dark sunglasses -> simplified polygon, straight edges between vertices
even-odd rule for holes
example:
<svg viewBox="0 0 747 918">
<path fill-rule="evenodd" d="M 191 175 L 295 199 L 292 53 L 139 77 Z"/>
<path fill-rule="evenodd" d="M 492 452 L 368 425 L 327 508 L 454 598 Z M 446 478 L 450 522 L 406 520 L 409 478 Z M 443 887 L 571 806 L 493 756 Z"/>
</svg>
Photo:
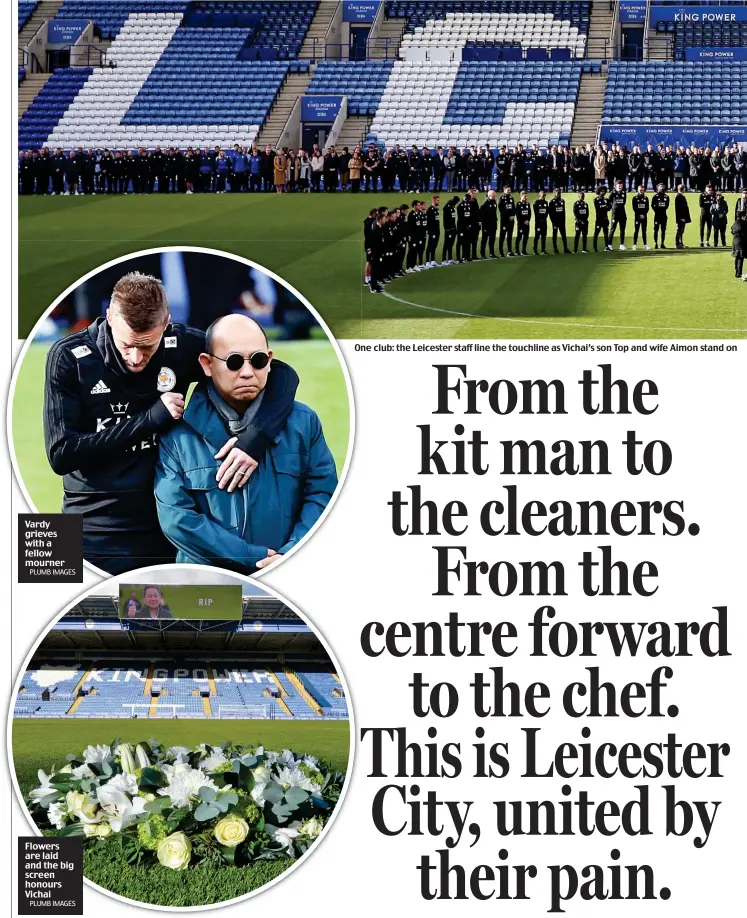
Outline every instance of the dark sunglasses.
<svg viewBox="0 0 747 918">
<path fill-rule="evenodd" d="M 241 370 L 245 362 L 248 361 L 254 369 L 261 370 L 267 367 L 270 359 L 268 353 L 260 351 L 256 351 L 247 358 L 238 353 L 230 353 L 226 359 L 213 354 L 209 355 L 225 363 L 228 370 L 234 372 Z"/>
</svg>

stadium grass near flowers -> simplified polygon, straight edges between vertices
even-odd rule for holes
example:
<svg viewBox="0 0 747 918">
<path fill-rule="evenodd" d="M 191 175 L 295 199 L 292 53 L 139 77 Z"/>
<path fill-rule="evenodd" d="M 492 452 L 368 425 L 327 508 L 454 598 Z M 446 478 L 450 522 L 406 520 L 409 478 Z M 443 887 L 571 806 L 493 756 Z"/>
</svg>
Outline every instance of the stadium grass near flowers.
<svg viewBox="0 0 747 918">
<path fill-rule="evenodd" d="M 693 223 L 687 228 L 687 252 L 673 251 L 675 231 L 672 202 L 667 238 L 668 252 L 653 252 L 653 218 L 648 219 L 650 252 L 621 252 L 496 261 L 427 271 L 395 281 L 386 290 L 393 297 L 371 295 L 362 283 L 363 258 L 362 221 L 372 206 L 397 204 L 427 195 L 323 193 L 319 194 L 172 195 L 20 198 L 19 204 L 20 336 L 26 335 L 38 317 L 68 285 L 105 262 L 140 249 L 171 245 L 191 245 L 223 250 L 252 259 L 290 282 L 318 309 L 337 337 L 515 338 L 743 338 L 747 333 L 747 293 L 735 279 L 730 249 L 699 250 L 697 194 L 688 195 Z M 567 193 L 568 235 L 573 238 L 572 205 L 576 194 Z M 629 212 L 627 246 L 632 245 L 633 219 Z M 727 195 L 731 216 L 738 196 Z"/>
<path fill-rule="evenodd" d="M 24 797 L 37 783 L 37 770 L 64 763 L 67 752 L 83 750 L 89 744 L 108 744 L 115 737 L 133 743 L 153 736 L 166 745 L 182 745 L 193 747 L 202 742 L 218 743 L 228 739 L 240 743 L 260 743 L 271 749 L 300 749 L 325 761 L 335 770 L 345 773 L 348 765 L 349 722 L 226 720 L 103 720 L 15 719 L 13 725 L 13 758 L 19 787 Z M 135 866 L 128 862 L 116 837 L 99 844 L 87 845 L 84 854 L 84 874 L 92 882 L 121 896 L 157 905 L 183 907 L 212 904 L 241 896 L 268 883 L 295 862 L 290 858 L 255 863 L 242 868 L 226 867 L 218 871 L 200 867 L 186 871 L 175 871 L 159 865 Z"/>
<path fill-rule="evenodd" d="M 13 408 L 13 442 L 20 472 L 33 504 L 40 513 L 59 512 L 62 505 L 62 479 L 52 471 L 46 459 L 42 426 L 43 384 L 48 344 L 31 344 L 19 372 Z M 350 418 L 347 391 L 341 367 L 334 348 L 326 339 L 301 342 L 278 342 L 273 345 L 275 354 L 293 365 L 300 377 L 298 399 L 310 405 L 320 417 L 325 437 L 335 459 L 338 475 L 342 472 L 348 446 Z"/>
</svg>

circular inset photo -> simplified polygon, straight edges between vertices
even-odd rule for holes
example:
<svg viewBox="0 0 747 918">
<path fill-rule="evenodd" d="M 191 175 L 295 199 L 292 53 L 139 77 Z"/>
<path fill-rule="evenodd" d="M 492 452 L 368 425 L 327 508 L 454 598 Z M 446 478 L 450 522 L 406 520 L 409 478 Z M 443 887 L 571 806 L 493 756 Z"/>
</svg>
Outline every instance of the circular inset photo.
<svg viewBox="0 0 747 918">
<path fill-rule="evenodd" d="M 64 292 L 35 327 L 22 352 L 12 384 L 9 430 L 16 474 L 31 508 L 40 513 L 62 512 L 82 516 L 84 561 L 99 571 L 115 576 L 143 566 L 175 562 L 213 565 L 244 574 L 260 573 L 280 561 L 314 531 L 330 506 L 344 476 L 352 444 L 353 406 L 348 374 L 338 346 L 312 306 L 278 277 L 243 259 L 208 249 L 169 248 L 137 253 L 101 267 Z"/>
<path fill-rule="evenodd" d="M 257 892 L 276 881 L 317 845 L 341 804 L 353 746 L 344 676 L 321 635 L 280 597 L 253 582 L 209 568 L 180 565 L 135 571 L 97 586 L 63 612 L 34 645 L 17 679 L 9 720 L 8 747 L 16 790 L 31 821 L 40 834 L 81 838 L 85 879 L 105 892 L 143 905 L 194 908 L 225 903 Z"/>
</svg>

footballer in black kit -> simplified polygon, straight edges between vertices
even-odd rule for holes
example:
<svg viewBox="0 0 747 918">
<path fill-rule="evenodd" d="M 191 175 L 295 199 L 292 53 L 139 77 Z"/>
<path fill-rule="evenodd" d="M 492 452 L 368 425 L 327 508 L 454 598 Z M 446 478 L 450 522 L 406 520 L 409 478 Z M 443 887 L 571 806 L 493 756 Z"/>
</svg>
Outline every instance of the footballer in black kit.
<svg viewBox="0 0 747 918">
<path fill-rule="evenodd" d="M 507 244 L 507 257 L 513 256 L 513 237 L 515 225 L 516 211 L 516 203 L 511 192 L 511 186 L 507 184 L 504 188 L 504 192 L 498 203 L 498 209 L 500 216 L 499 253 L 501 257 L 506 257 L 504 253 L 504 244 Z"/>
<path fill-rule="evenodd" d="M 458 197 L 454 196 L 447 203 L 444 208 L 443 214 L 444 234 L 444 243 L 442 253 L 442 263 L 446 264 L 453 261 L 453 249 L 457 234 L 456 213 L 456 206 L 459 202 Z"/>
<path fill-rule="evenodd" d="M 595 214 L 594 251 L 598 252 L 598 241 L 600 233 L 603 233 L 605 251 L 610 250 L 609 228 L 610 224 L 609 217 L 611 205 L 603 187 L 598 190 L 597 195 L 594 200 Z"/>
<path fill-rule="evenodd" d="M 517 220 L 517 225 L 515 251 L 517 255 L 526 256 L 532 215 L 532 207 L 528 199 L 527 193 L 524 189 L 520 195 L 520 199 L 516 206 Z"/>
<path fill-rule="evenodd" d="M 578 193 L 578 198 L 574 205 L 573 210 L 575 222 L 574 254 L 578 254 L 580 241 L 582 254 L 588 254 L 588 240 L 590 209 L 588 204 L 585 199 L 585 194 L 583 191 Z"/>
<path fill-rule="evenodd" d="M 535 255 L 538 255 L 538 244 L 541 244 L 541 254 L 546 255 L 546 248 L 549 208 L 549 203 L 546 199 L 544 190 L 540 190 L 538 197 L 533 206 L 535 221 L 535 229 L 533 249 Z"/>
<path fill-rule="evenodd" d="M 47 356 L 43 421 L 47 457 L 53 470 L 63 478 L 63 513 L 83 515 L 83 548 L 86 561 L 113 575 L 142 566 L 174 562 L 176 550 L 161 532 L 156 509 L 154 486 L 159 434 L 180 420 L 189 386 L 205 377 L 197 359 L 205 350 L 204 332 L 170 322 L 162 285 L 154 278 L 136 274 L 123 277 L 115 287 L 107 317 L 95 320 L 90 326 L 52 345 Z M 298 378 L 292 367 L 274 360 L 266 391 L 254 422 L 237 441 L 229 440 L 216 457 L 216 487 L 241 488 L 275 436 L 280 432 L 293 407 Z M 126 314 L 129 320 L 123 325 L 135 343 L 121 344 L 123 315 L 114 304 L 118 288 L 128 280 L 136 293 L 149 284 L 162 294 L 166 315 L 139 334 L 132 316 L 137 312 L 136 295 L 128 294 L 135 304 Z M 117 323 L 117 334 L 113 333 L 110 318 Z"/>
<path fill-rule="evenodd" d="M 654 216 L 654 237 L 655 249 L 666 249 L 665 243 L 668 218 L 668 212 L 670 205 L 670 197 L 666 192 L 664 184 L 659 184 L 657 191 L 651 201 L 651 206 Z"/>
<path fill-rule="evenodd" d="M 625 250 L 625 235 L 627 220 L 626 206 L 627 202 L 627 195 L 622 181 L 617 181 L 614 189 L 611 193 L 609 199 L 612 218 L 609 236 L 609 246 L 611 250 L 613 244 L 616 231 L 619 226 L 620 232 L 620 250 Z"/>
<path fill-rule="evenodd" d="M 570 250 L 568 246 L 566 230 L 566 218 L 565 201 L 562 196 L 561 188 L 557 188 L 548 206 L 549 214 L 553 229 L 553 247 L 555 254 L 558 254 L 558 247 L 557 242 L 558 234 L 560 234 L 563 244 L 565 254 L 570 254 Z"/>
<path fill-rule="evenodd" d="M 710 183 L 706 185 L 704 192 L 700 194 L 699 200 L 700 214 L 700 220 L 699 224 L 700 234 L 700 247 L 710 247 L 710 242 L 713 226 L 711 209 L 715 199 L 712 186 Z"/>
<path fill-rule="evenodd" d="M 633 250 L 637 249 L 639 234 L 642 238 L 644 249 L 648 250 L 648 239 L 647 235 L 648 221 L 648 216 L 650 209 L 650 202 L 645 192 L 645 188 L 642 184 L 633 199 L 632 205 L 634 216 L 634 229 Z"/>
<path fill-rule="evenodd" d="M 440 207 L 440 197 L 437 195 L 432 196 L 431 205 L 426 209 L 427 239 L 425 258 L 426 264 L 433 266 L 437 264 L 437 250 L 441 232 Z"/>
</svg>

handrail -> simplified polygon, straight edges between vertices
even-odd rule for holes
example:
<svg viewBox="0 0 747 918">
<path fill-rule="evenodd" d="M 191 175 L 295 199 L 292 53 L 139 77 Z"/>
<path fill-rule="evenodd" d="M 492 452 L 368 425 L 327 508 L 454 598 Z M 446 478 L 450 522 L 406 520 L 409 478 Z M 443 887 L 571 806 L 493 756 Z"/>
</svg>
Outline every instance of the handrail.
<svg viewBox="0 0 747 918">
<path fill-rule="evenodd" d="M 649 40 L 651 23 L 650 22 L 650 16 L 652 0 L 646 0 L 646 5 L 643 42 L 643 60 L 648 60 L 649 56 Z"/>
<path fill-rule="evenodd" d="M 38 58 L 34 52 L 31 52 L 26 48 L 21 49 L 22 57 L 22 66 L 26 69 L 28 73 L 39 73 L 44 71 Z"/>
<path fill-rule="evenodd" d="M 618 40 L 620 23 L 620 12 L 621 0 L 615 0 L 610 30 L 609 43 L 609 48 L 614 50 L 616 47 L 619 49 L 620 41 Z M 619 57 L 619 50 L 618 53 L 612 55 L 615 57 Z M 606 48 L 606 52 L 610 49 Z"/>
<path fill-rule="evenodd" d="M 311 41 L 311 47 L 305 56 L 299 53 L 297 60 L 351 60 L 350 53 L 351 45 L 341 42 L 328 42 L 324 39 L 313 37 Z M 390 37 L 384 35 L 366 39 L 366 60 L 371 60 L 373 51 L 383 49 L 383 58 L 375 59 L 394 60 L 393 46 L 396 42 Z M 334 53 L 337 48 L 340 53 Z"/>
<path fill-rule="evenodd" d="M 324 60 L 355 60 L 355 58 L 351 58 L 350 53 L 352 49 L 349 44 L 341 43 L 325 43 L 324 48 Z M 371 51 L 383 47 L 385 57 L 383 59 L 388 61 L 392 40 L 390 37 L 377 38 L 366 40 L 366 49 L 365 60 L 371 60 Z M 335 49 L 339 49 L 339 53 L 334 53 Z"/>
</svg>

